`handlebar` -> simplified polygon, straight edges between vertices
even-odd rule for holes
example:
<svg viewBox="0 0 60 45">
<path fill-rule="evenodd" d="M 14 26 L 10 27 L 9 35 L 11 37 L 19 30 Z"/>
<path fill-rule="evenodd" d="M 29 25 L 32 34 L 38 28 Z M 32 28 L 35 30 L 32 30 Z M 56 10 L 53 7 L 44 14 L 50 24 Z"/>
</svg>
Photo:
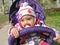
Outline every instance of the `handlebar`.
<svg viewBox="0 0 60 45">
<path fill-rule="evenodd" d="M 32 26 L 34 27 L 29 27 L 21 30 L 19 31 L 20 33 L 21 38 L 23 35 L 27 35 L 31 33 L 39 33 L 37 32 L 42 33 L 49 33 L 50 35 L 49 34 L 49 39 L 47 39 L 47 42 L 51 44 L 53 41 L 54 36 L 55 38 L 55 31 L 54 33 L 53 29 L 46 27 L 36 26 Z"/>
<path fill-rule="evenodd" d="M 31 27 L 25 28 L 19 31 L 20 32 L 20 36 L 22 36 L 26 34 L 27 35 L 31 33 L 36 33 L 37 32 L 41 33 L 45 32 L 50 34 L 51 35 L 55 36 L 55 31 L 54 33 L 53 29 L 46 27 L 36 26 Z"/>
</svg>

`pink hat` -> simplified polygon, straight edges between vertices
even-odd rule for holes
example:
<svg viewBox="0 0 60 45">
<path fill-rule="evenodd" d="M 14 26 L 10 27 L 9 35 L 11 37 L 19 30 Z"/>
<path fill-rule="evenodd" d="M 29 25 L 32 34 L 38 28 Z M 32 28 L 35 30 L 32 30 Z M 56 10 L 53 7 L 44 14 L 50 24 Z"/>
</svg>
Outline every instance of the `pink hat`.
<svg viewBox="0 0 60 45">
<path fill-rule="evenodd" d="M 29 3 L 26 2 L 21 4 L 19 9 L 17 13 L 17 16 L 18 20 L 21 18 L 23 18 L 21 17 L 27 14 L 31 15 L 35 17 L 35 13 L 32 7 L 27 4 Z"/>
</svg>

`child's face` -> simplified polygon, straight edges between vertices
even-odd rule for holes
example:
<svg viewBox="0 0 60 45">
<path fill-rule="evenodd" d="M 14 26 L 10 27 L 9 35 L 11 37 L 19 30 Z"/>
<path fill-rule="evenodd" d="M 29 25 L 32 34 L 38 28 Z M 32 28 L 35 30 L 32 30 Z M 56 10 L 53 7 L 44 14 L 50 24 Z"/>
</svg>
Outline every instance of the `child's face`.
<svg viewBox="0 0 60 45">
<path fill-rule="evenodd" d="M 34 26 L 35 22 L 35 17 L 34 17 L 30 15 L 26 15 L 22 17 L 21 20 L 21 24 L 23 28 L 29 27 L 30 26 Z"/>
</svg>

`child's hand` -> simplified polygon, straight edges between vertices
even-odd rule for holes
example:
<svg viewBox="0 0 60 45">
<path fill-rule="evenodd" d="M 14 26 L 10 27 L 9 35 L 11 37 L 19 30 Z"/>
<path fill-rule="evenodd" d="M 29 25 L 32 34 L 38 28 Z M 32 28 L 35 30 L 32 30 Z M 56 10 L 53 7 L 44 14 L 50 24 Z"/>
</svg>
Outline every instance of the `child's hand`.
<svg viewBox="0 0 60 45">
<path fill-rule="evenodd" d="M 14 27 L 11 29 L 11 31 L 10 35 L 16 37 L 14 38 L 18 38 L 19 37 L 19 33 L 18 28 Z"/>
</svg>

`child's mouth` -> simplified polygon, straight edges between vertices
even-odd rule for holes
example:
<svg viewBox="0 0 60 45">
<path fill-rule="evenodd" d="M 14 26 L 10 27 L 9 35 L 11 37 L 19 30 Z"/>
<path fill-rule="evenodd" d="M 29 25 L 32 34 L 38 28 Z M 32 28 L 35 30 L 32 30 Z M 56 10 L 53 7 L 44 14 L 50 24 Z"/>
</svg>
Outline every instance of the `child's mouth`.
<svg viewBox="0 0 60 45">
<path fill-rule="evenodd" d="M 29 25 L 26 25 L 25 28 L 30 27 Z"/>
<path fill-rule="evenodd" d="M 28 24 L 24 26 L 26 28 L 31 26 L 32 25 Z"/>
</svg>

